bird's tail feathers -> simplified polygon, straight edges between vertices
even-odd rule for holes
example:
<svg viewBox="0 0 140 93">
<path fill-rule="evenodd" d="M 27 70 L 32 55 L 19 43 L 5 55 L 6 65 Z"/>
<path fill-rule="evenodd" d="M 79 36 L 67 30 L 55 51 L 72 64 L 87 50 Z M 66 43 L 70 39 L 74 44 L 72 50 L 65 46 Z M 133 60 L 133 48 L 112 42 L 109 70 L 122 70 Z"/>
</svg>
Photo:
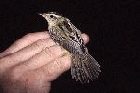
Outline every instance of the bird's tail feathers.
<svg viewBox="0 0 140 93">
<path fill-rule="evenodd" d="M 73 79 L 76 79 L 77 82 L 78 80 L 83 83 L 88 83 L 90 79 L 91 80 L 98 78 L 99 72 L 101 72 L 100 67 L 100 66 L 96 60 L 88 53 L 87 53 L 83 56 L 85 57 L 81 57 L 73 55 L 72 54 L 72 59 L 71 74 Z"/>
</svg>

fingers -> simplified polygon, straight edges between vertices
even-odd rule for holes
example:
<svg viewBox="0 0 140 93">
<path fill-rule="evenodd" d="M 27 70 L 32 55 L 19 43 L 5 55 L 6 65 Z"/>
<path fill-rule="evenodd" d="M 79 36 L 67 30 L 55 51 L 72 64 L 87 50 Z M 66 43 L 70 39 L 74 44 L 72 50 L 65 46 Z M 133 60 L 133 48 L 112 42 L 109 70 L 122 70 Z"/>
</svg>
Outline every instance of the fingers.
<svg viewBox="0 0 140 93">
<path fill-rule="evenodd" d="M 16 76 L 17 78 L 21 76 L 22 74 L 32 70 L 34 70 L 48 64 L 50 64 L 50 62 L 51 62 L 58 58 L 65 52 L 60 46 L 56 45 L 49 47 L 42 51 L 42 52 L 35 55 L 28 60 L 19 64 L 14 66 L 12 70 L 13 71 L 12 74 L 13 72 L 15 77 Z"/>
<path fill-rule="evenodd" d="M 52 39 L 48 38 L 48 39 L 37 40 L 37 41 L 26 47 L 17 52 L 5 57 L 1 59 L 0 60 L 3 62 L 1 63 L 0 64 L 0 69 L 2 69 L 1 72 L 3 70 L 4 71 L 8 68 L 21 63 L 27 60 L 36 54 L 39 53 L 47 47 L 49 47 L 55 45 L 55 43 Z"/>
<path fill-rule="evenodd" d="M 55 45 L 55 43 L 52 39 L 48 38 L 49 39 L 44 39 L 38 40 L 30 45 L 24 48 L 10 56 L 11 57 L 12 57 L 16 60 L 14 61 L 19 61 L 17 62 L 22 61 L 26 61 L 27 60 L 36 54 L 39 53 L 47 47 L 49 47 Z"/>
<path fill-rule="evenodd" d="M 60 57 L 49 64 L 45 65 L 44 66 L 39 68 L 36 70 L 38 74 L 38 75 L 46 77 L 47 82 L 48 81 L 52 81 L 56 79 L 58 77 L 63 73 L 69 69 L 71 64 L 71 59 L 70 54 L 67 54 L 67 52 L 64 56 Z"/>
<path fill-rule="evenodd" d="M 47 31 L 43 31 L 45 32 L 40 32 L 30 33 L 26 35 L 20 39 L 19 39 L 12 44 L 8 49 L 4 51 L 5 55 L 7 54 L 16 52 L 25 47 L 29 45 L 34 42 L 35 42 L 40 39 L 46 39 L 50 37 Z"/>
<path fill-rule="evenodd" d="M 7 49 L 2 53 L 0 54 L 0 58 L 9 54 L 14 53 L 25 47 L 26 47 L 34 42 L 35 42 L 40 39 L 45 39 L 50 38 L 50 37 L 47 31 L 42 32 L 30 33 L 26 35 L 22 38 L 14 42 L 14 44 L 13 44 Z M 82 35 L 83 41 L 84 39 L 85 44 L 89 42 L 89 38 L 87 34 L 83 33 Z"/>
</svg>

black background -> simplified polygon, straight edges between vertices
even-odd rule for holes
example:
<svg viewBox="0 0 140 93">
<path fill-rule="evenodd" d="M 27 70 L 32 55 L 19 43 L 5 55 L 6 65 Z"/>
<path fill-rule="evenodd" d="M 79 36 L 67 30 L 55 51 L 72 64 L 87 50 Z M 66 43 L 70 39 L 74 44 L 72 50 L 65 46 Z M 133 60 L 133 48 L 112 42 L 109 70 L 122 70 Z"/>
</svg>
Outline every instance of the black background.
<svg viewBox="0 0 140 93">
<path fill-rule="evenodd" d="M 140 14 L 138 15 L 140 2 L 133 0 L 74 0 L 18 0 L 2 0 L 0 4 L 0 50 L 1 52 L 14 42 L 16 39 L 20 38 L 28 33 L 42 31 L 47 29 L 47 22 L 40 16 L 36 14 L 50 11 L 54 11 L 59 13 L 69 18 L 73 24 L 83 32 L 88 34 L 90 38 L 90 41 L 87 46 L 92 56 L 98 61 L 101 66 L 102 71 L 98 79 L 93 81 L 88 84 L 81 84 L 72 80 L 70 75 L 70 71 L 68 71 L 62 75 L 56 80 L 52 82 L 52 86 L 51 93 L 140 93 L 140 63 L 138 53 L 139 55 L 138 44 L 138 29 L 140 25 L 138 21 Z"/>
</svg>

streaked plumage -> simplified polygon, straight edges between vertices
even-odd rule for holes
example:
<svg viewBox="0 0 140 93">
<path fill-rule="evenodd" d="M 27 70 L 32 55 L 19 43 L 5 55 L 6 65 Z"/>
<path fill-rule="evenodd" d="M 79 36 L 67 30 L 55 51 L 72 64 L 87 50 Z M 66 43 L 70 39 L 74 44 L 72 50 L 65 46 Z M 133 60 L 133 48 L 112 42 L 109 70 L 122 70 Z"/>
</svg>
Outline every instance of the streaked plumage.
<svg viewBox="0 0 140 93">
<path fill-rule="evenodd" d="M 100 71 L 101 73 L 100 66 L 96 60 L 89 54 L 86 47 L 85 47 L 83 39 L 82 39 L 80 30 L 77 29 L 70 21 L 70 20 L 57 14 L 53 12 L 49 12 L 51 13 L 44 13 L 39 15 L 41 15 L 46 19 L 48 23 L 48 27 L 49 33 L 52 39 L 66 50 L 72 54 L 72 56 L 71 61 L 72 59 L 71 72 L 72 78 L 80 81 L 83 83 L 89 82 L 89 80 L 97 79 Z"/>
</svg>

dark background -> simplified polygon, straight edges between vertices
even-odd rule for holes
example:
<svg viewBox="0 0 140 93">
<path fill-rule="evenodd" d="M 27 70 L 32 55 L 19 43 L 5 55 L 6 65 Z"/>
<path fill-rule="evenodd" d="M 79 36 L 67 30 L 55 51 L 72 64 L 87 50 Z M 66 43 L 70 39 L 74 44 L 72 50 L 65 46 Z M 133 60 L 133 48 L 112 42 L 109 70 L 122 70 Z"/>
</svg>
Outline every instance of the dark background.
<svg viewBox="0 0 140 93">
<path fill-rule="evenodd" d="M 72 21 L 72 23 L 83 32 L 88 34 L 90 38 L 90 42 L 87 46 L 92 56 L 98 61 L 101 66 L 102 71 L 98 79 L 93 81 L 88 84 L 81 84 L 71 79 L 70 71 L 68 71 L 62 75 L 56 80 L 52 82 L 52 86 L 51 93 L 140 93 L 140 62 L 138 54 L 139 54 L 138 45 L 138 29 L 140 25 L 138 21 L 140 14 L 137 13 L 140 11 L 139 7 L 140 2 L 133 0 L 74 0 L 18 0 L 4 0 L 0 2 L 0 50 L 1 52 L 14 42 L 16 39 L 20 38 L 28 33 L 42 31 L 47 29 L 47 22 L 40 16 L 36 14 L 39 13 L 53 11 L 57 12 L 67 17 Z"/>
</svg>

